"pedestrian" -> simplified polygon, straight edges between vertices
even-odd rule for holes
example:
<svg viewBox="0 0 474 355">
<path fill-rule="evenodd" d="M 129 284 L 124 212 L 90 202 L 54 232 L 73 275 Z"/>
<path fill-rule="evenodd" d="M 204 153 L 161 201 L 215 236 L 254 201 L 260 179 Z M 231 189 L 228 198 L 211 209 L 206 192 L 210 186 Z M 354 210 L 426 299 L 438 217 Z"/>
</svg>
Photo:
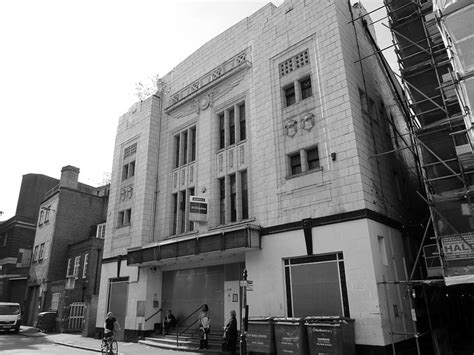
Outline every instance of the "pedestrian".
<svg viewBox="0 0 474 355">
<path fill-rule="evenodd" d="M 230 351 L 231 355 L 235 355 L 236 353 L 236 349 L 238 338 L 237 322 L 236 318 L 236 314 L 235 310 L 231 310 L 230 313 L 230 318 L 225 327 L 224 334 L 224 338 L 225 346 L 227 351 Z"/>
<path fill-rule="evenodd" d="M 163 322 L 163 334 L 165 335 L 169 332 L 169 328 L 177 326 L 176 325 L 176 319 L 174 315 L 172 314 L 171 310 L 168 310 Z"/>
<path fill-rule="evenodd" d="M 210 332 L 210 319 L 208 314 L 209 310 L 207 304 L 203 304 L 199 317 L 199 321 L 200 343 L 200 349 L 208 349 L 208 335 Z"/>
</svg>

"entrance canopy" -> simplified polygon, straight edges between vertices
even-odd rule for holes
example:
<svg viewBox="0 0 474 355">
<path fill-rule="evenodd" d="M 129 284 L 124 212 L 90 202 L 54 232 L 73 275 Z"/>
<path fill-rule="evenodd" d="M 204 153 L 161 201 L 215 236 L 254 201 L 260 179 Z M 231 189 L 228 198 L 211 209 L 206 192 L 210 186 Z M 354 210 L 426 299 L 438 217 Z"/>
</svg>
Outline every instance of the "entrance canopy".
<svg viewBox="0 0 474 355">
<path fill-rule="evenodd" d="M 128 249 L 127 254 L 127 265 L 141 266 L 148 265 L 166 265 L 167 261 L 175 263 L 177 258 L 188 258 L 191 256 L 198 256 L 202 254 L 221 254 L 228 251 L 244 251 L 250 249 L 260 249 L 260 227 L 254 225 L 246 224 L 234 228 L 224 229 L 220 229 L 210 232 L 194 234 L 190 236 L 178 237 L 151 244 L 141 247 Z"/>
</svg>

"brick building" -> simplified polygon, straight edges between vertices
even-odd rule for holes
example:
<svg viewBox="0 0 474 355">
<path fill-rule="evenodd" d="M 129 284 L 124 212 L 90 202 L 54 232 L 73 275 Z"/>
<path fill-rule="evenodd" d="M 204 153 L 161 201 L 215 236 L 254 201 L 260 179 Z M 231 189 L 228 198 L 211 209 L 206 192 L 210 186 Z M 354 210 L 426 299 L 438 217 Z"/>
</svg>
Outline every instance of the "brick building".
<svg viewBox="0 0 474 355">
<path fill-rule="evenodd" d="M 46 193 L 39 210 L 38 225 L 34 241 L 34 246 L 29 273 L 27 304 L 28 324 L 32 324 L 36 321 L 38 312 L 47 311 L 58 311 L 59 320 L 69 316 L 61 311 L 68 305 L 65 301 L 85 300 L 85 293 L 79 297 L 73 294 L 71 298 L 67 298 L 66 288 L 75 289 L 75 285 L 76 277 L 81 280 L 77 282 L 80 292 L 89 292 L 91 296 L 96 288 L 88 284 L 91 277 L 89 263 L 89 259 L 85 260 L 81 253 L 87 254 L 85 249 L 89 249 L 89 258 L 97 258 L 97 244 L 102 244 L 102 240 L 96 241 L 85 241 L 97 227 L 105 222 L 109 190 L 107 186 L 96 188 L 78 182 L 79 169 L 72 166 L 64 166 L 61 171 L 61 177 L 59 183 Z M 68 259 L 73 253 L 75 258 L 74 265 L 68 264 Z M 71 282 L 67 275 L 74 275 Z M 70 270 L 73 266 L 72 274 Z"/>
<path fill-rule="evenodd" d="M 41 174 L 27 174 L 22 177 L 22 181 L 15 216 L 7 220 L 0 223 L 0 301 L 5 302 L 18 302 L 23 304 L 26 293 L 26 287 L 32 250 L 33 246 L 38 210 L 45 193 L 58 183 L 58 180 Z"/>
<path fill-rule="evenodd" d="M 356 343 L 360 353 L 389 348 L 391 342 L 409 341 L 408 337 L 390 335 L 387 330 L 388 312 L 398 310 L 393 322 L 394 330 L 411 328 L 410 311 L 403 284 L 389 290 L 396 302 L 388 307 L 380 281 L 404 274 L 404 264 L 411 261 L 409 225 L 416 224 L 424 210 L 418 207 L 414 189 L 418 187 L 417 166 L 404 134 L 406 130 L 405 109 L 397 98 L 403 94 L 383 59 L 373 56 L 362 62 L 357 60 L 374 52 L 366 27 L 349 22 L 363 10 L 360 6 L 351 7 L 344 1 L 311 1 L 293 0 L 276 7 L 270 3 L 205 44 L 164 77 L 156 94 L 135 104 L 120 118 L 116 138 L 96 327 L 101 328 L 107 311 L 113 311 L 125 331 L 119 338 L 136 339 L 138 332 L 152 330 L 160 320 L 159 308 L 170 309 L 182 320 L 203 303 L 209 304 L 214 329 L 220 329 L 229 310 L 243 308 L 239 283 L 246 268 L 254 290 L 247 293 L 250 316 L 282 316 L 337 315 L 355 318 Z M 394 155 L 379 154 L 395 149 Z M 201 198 L 196 202 L 190 202 L 192 196 Z"/>
</svg>

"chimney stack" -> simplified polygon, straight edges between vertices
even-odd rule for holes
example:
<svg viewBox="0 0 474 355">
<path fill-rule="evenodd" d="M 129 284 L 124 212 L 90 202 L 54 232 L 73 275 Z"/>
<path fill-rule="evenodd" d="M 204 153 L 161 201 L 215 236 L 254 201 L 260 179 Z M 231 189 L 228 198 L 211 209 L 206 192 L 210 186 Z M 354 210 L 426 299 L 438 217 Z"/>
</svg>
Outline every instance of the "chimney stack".
<svg viewBox="0 0 474 355">
<path fill-rule="evenodd" d="M 74 189 L 78 189 L 78 180 L 80 169 L 70 165 L 66 166 L 64 166 L 61 171 L 60 186 L 62 187 L 66 187 Z"/>
</svg>

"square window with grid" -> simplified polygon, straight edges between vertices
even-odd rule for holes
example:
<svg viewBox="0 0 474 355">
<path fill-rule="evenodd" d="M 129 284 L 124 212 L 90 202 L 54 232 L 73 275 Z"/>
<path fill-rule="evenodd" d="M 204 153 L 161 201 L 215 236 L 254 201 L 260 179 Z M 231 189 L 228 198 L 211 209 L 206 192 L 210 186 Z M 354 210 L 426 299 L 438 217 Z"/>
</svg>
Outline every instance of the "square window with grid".
<svg viewBox="0 0 474 355">
<path fill-rule="evenodd" d="M 292 57 L 284 62 L 279 64 L 279 69 L 280 75 L 281 77 L 286 75 L 293 71 L 298 69 L 304 66 L 309 63 L 309 57 L 308 50 L 306 50 Z"/>
</svg>

